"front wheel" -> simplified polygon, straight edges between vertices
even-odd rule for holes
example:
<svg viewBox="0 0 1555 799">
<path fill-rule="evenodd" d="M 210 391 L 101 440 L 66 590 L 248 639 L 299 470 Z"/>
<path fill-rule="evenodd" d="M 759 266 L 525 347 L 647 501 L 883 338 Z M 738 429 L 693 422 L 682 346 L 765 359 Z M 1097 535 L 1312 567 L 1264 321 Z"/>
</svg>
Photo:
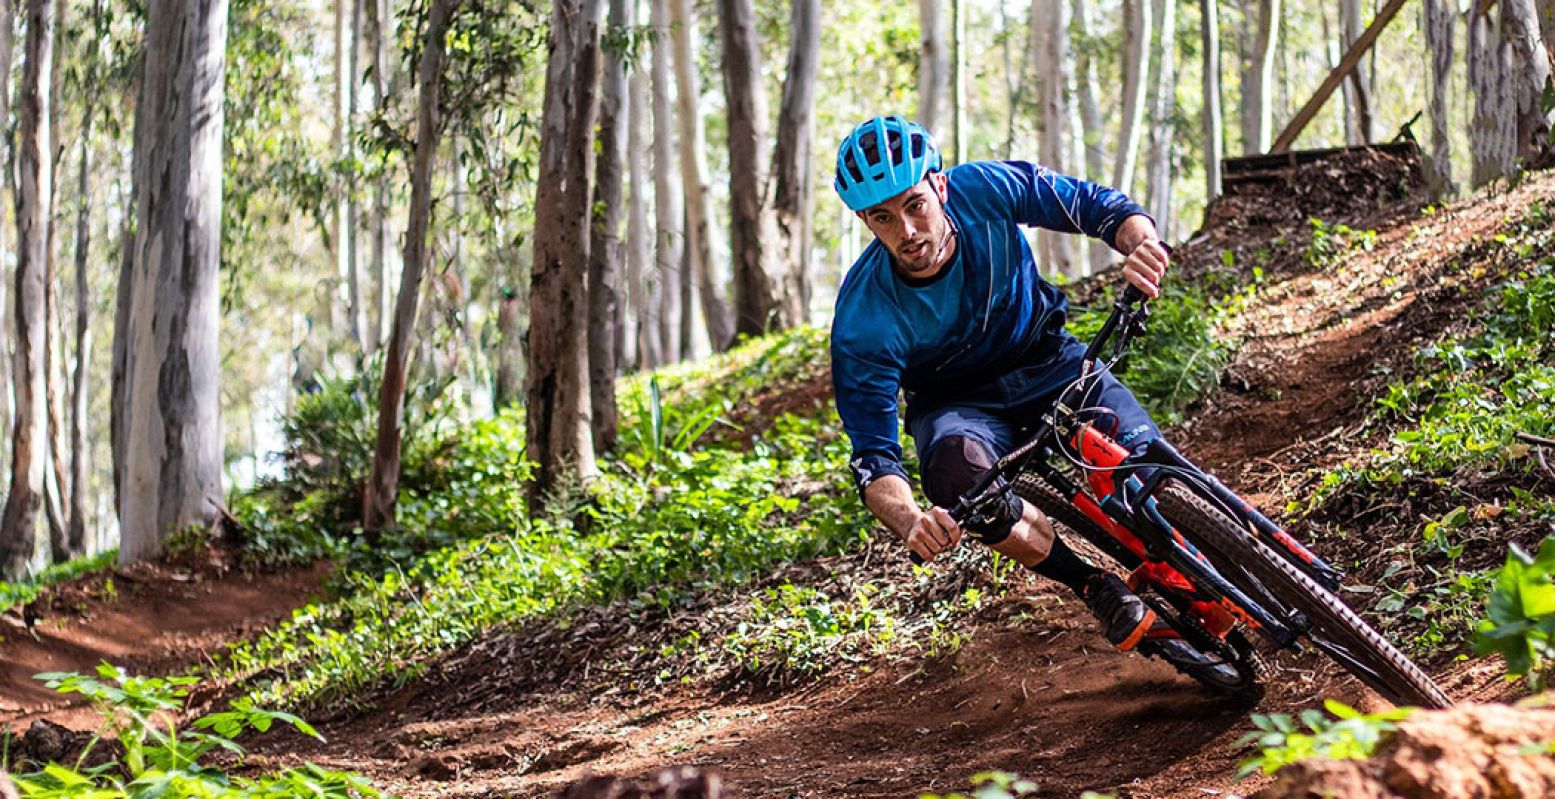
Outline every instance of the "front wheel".
<svg viewBox="0 0 1555 799">
<path fill-rule="evenodd" d="M 1438 708 L 1450 707 L 1452 702 L 1417 665 L 1385 639 L 1343 601 L 1182 485 L 1166 483 L 1156 495 L 1160 513 L 1183 535 L 1214 553 L 1210 556 L 1219 563 L 1234 564 L 1224 575 L 1237 583 L 1240 575 L 1257 582 L 1258 586 L 1239 586 L 1255 597 L 1272 599 L 1282 606 L 1267 609 L 1290 619 L 1295 612 L 1306 619 L 1305 633 L 1312 643 L 1357 677 L 1396 704 Z"/>
</svg>

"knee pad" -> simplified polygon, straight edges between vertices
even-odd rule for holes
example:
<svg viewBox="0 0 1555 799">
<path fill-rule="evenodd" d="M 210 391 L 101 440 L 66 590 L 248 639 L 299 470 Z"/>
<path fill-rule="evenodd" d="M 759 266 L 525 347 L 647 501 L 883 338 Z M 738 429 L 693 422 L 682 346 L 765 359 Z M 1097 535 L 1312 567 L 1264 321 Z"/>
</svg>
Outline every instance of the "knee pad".
<svg viewBox="0 0 1555 799">
<path fill-rule="evenodd" d="M 994 466 L 995 458 L 991 450 L 977 439 L 962 435 L 949 435 L 937 442 L 924 457 L 922 487 L 930 502 L 941 507 L 952 508 L 963 494 Z M 1000 543 L 1008 537 L 1023 513 L 1023 503 L 1001 479 L 999 487 L 1003 492 L 1002 500 L 962 523 L 962 528 L 988 545 Z"/>
</svg>

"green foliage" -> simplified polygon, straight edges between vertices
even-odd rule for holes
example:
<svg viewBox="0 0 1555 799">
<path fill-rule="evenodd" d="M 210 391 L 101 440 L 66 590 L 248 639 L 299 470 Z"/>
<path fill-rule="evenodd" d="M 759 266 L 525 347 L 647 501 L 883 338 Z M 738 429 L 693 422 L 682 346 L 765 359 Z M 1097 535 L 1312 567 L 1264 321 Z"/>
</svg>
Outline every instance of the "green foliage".
<svg viewBox="0 0 1555 799">
<path fill-rule="evenodd" d="M 1235 743 L 1238 747 L 1256 743 L 1260 752 L 1240 763 L 1237 778 L 1243 778 L 1257 771 L 1272 774 L 1284 767 L 1300 761 L 1316 758 L 1335 760 L 1364 759 L 1371 756 L 1386 734 L 1397 730 L 1397 722 L 1408 717 L 1415 709 L 1406 707 L 1373 714 L 1364 714 L 1336 700 L 1328 699 L 1323 703 L 1332 719 L 1315 709 L 1307 709 L 1299 715 L 1300 726 L 1288 713 L 1253 714 L 1251 718 L 1257 730 L 1244 735 Z"/>
<path fill-rule="evenodd" d="M 886 610 L 875 606 L 871 597 L 879 590 L 873 585 L 862 586 L 847 601 L 838 601 L 817 590 L 786 583 L 778 587 L 765 589 L 754 597 L 752 611 L 723 642 L 725 651 L 751 672 L 795 672 L 803 674 L 819 673 L 837 661 L 858 662 L 883 653 L 896 638 L 896 621 Z"/>
<path fill-rule="evenodd" d="M 1312 227 L 1312 238 L 1304 254 L 1305 260 L 1315 268 L 1326 269 L 1339 264 L 1349 255 L 1357 251 L 1371 251 L 1376 246 L 1377 234 L 1375 230 L 1356 230 L 1342 223 L 1334 224 L 1327 223 L 1313 216 L 1309 221 Z"/>
<path fill-rule="evenodd" d="M 658 374 L 662 400 L 652 402 L 654 380 L 648 380 L 644 400 L 625 402 L 622 456 L 602 463 L 603 474 L 588 488 L 578 512 L 531 519 L 521 499 L 528 472 L 521 421 L 511 413 L 466 428 L 406 479 L 399 504 L 398 532 L 371 555 L 380 569 L 348 571 L 338 599 L 299 609 L 288 623 L 231 652 L 221 674 L 238 678 L 264 673 L 253 694 L 266 703 L 302 704 L 343 699 L 384 682 L 415 678 L 428 658 L 466 642 L 493 626 L 624 598 L 638 607 L 674 608 L 701 586 L 745 582 L 780 563 L 839 552 L 862 541 L 870 528 L 867 512 L 845 479 L 848 448 L 832 406 L 808 416 L 783 415 L 741 445 L 691 445 L 713 426 L 705 409 L 736 409 L 763 387 L 797 379 L 822 363 L 822 333 L 798 331 L 748 343 L 706 364 L 678 366 Z M 308 504 L 328 492 L 308 491 L 299 484 L 290 490 L 302 500 L 276 508 L 276 493 L 254 494 L 239 515 L 251 529 L 276 531 L 291 525 L 328 525 L 328 508 Z M 622 393 L 644 392 L 640 382 Z"/>
<path fill-rule="evenodd" d="M 1513 544 L 1505 564 L 1494 576 L 1494 586 L 1489 599 L 1488 616 L 1477 625 L 1472 641 L 1476 655 L 1499 653 L 1506 659 L 1509 677 L 1527 677 L 1534 692 L 1545 690 L 1555 666 L 1555 605 L 1555 534 L 1543 540 L 1536 555 L 1532 557 Z"/>
<path fill-rule="evenodd" d="M 975 774 L 969 780 L 974 789 L 971 794 L 953 792 L 948 794 L 924 793 L 919 795 L 918 799 L 1016 799 L 1037 794 L 1041 787 L 1037 783 L 1004 771 L 992 771 Z M 1100 795 L 1087 791 L 1081 799 L 1102 799 Z"/>
<path fill-rule="evenodd" d="M 84 766 L 94 742 L 73 766 L 49 762 L 36 771 L 12 775 L 24 799 L 166 799 L 222 797 L 226 799 L 278 799 L 295 795 L 335 799 L 383 796 L 359 775 L 331 771 L 311 764 L 262 777 L 235 776 L 210 763 L 208 755 L 223 754 L 225 763 L 241 765 L 244 749 L 235 740 L 246 732 L 266 733 L 277 721 L 313 738 L 321 738 L 308 723 L 291 714 L 260 709 L 248 700 L 235 700 L 226 711 L 202 715 L 187 728 L 178 725 L 190 688 L 199 682 L 193 677 L 134 677 L 107 663 L 99 666 L 95 677 L 71 673 L 39 674 L 51 689 L 85 696 L 102 716 L 100 735 L 116 740 L 123 751 L 100 765 Z"/>
<path fill-rule="evenodd" d="M 32 602 L 44 588 L 57 583 L 70 581 L 84 575 L 110 569 L 117 560 L 117 549 L 103 552 L 88 558 L 80 558 L 60 564 L 51 565 L 35 576 L 14 583 L 0 582 L 0 610 Z"/>
</svg>

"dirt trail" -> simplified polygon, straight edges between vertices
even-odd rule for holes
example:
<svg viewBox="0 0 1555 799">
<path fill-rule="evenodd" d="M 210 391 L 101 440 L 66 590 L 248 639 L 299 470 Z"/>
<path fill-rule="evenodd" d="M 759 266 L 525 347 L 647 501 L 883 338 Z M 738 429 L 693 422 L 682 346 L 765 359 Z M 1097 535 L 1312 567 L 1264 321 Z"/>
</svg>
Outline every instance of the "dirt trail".
<svg viewBox="0 0 1555 799">
<path fill-rule="evenodd" d="M 96 576 L 48 592 L 34 607 L 41 616 L 31 630 L 13 613 L 0 617 L 0 728 L 9 725 L 20 731 L 40 716 L 75 729 L 93 729 L 98 719 L 77 697 L 60 696 L 32 677 L 36 673 L 66 671 L 90 673 L 104 660 L 138 674 L 163 675 L 183 672 L 232 643 L 278 623 L 320 590 L 329 568 L 323 564 L 302 570 L 255 575 L 226 568 L 219 559 L 203 558 L 192 564 L 142 564 Z"/>
</svg>

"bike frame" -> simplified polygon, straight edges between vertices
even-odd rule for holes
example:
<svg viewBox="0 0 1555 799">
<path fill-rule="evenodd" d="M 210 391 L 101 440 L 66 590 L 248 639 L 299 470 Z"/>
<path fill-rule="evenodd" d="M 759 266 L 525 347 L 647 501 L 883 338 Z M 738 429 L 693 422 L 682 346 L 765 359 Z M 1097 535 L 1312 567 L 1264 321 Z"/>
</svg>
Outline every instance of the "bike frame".
<svg viewBox="0 0 1555 799">
<path fill-rule="evenodd" d="M 1004 457 L 963 495 L 951 514 L 960 521 L 1002 496 L 1007 482 L 1024 471 L 1038 475 L 1112 540 L 1093 542 L 1117 556 L 1119 546 L 1128 556 L 1117 558 L 1126 566 L 1135 565 L 1127 581 L 1136 591 L 1148 585 L 1185 601 L 1187 611 L 1208 634 L 1222 639 L 1239 622 L 1264 633 L 1281 646 L 1293 647 L 1306 626 L 1303 617 L 1285 618 L 1266 608 L 1222 576 L 1207 556 L 1170 525 L 1157 509 L 1155 494 L 1167 477 L 1177 480 L 1332 591 L 1343 576 L 1210 474 L 1194 465 L 1163 440 L 1155 439 L 1136 457 L 1093 424 L 1079 419 L 1090 384 L 1107 365 L 1100 357 L 1111 342 L 1114 360 L 1124 352 L 1132 338 L 1143 333 L 1149 308 L 1142 294 L 1130 286 L 1114 304 L 1111 313 L 1084 355 L 1080 379 L 1071 384 L 1041 420 L 1027 442 Z M 1051 464 L 1051 456 L 1061 452 L 1084 469 L 1087 492 Z M 1175 631 L 1158 631 L 1155 635 L 1175 635 Z"/>
</svg>

